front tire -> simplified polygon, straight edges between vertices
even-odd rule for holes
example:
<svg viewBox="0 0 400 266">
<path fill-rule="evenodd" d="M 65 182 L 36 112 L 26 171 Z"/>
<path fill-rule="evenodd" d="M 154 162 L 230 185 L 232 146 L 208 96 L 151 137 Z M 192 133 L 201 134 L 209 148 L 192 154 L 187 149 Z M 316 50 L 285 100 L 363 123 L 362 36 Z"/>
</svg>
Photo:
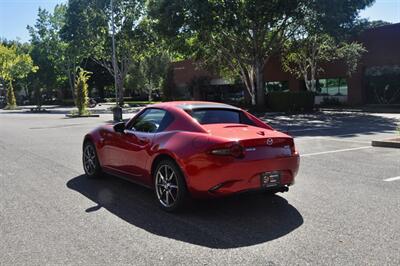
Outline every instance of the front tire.
<svg viewBox="0 0 400 266">
<path fill-rule="evenodd" d="M 159 205 L 162 209 L 168 212 L 176 212 L 182 209 L 187 202 L 187 190 L 185 180 L 182 173 L 176 163 L 171 160 L 163 160 L 159 162 L 153 175 L 154 181 L 154 189 L 156 198 Z"/>
<path fill-rule="evenodd" d="M 97 154 L 96 149 L 93 143 L 89 141 L 86 141 L 83 146 L 83 153 L 82 158 L 83 166 L 85 173 L 88 177 L 95 178 L 100 178 L 102 173 L 100 164 L 98 158 Z"/>
</svg>

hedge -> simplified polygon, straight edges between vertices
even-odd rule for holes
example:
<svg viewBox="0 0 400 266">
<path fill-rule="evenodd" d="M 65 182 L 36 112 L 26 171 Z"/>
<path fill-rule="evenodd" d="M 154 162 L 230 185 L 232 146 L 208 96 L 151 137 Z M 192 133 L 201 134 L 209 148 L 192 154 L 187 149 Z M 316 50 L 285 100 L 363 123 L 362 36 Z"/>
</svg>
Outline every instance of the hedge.
<svg viewBox="0 0 400 266">
<path fill-rule="evenodd" d="M 289 91 L 285 92 L 269 92 L 267 95 L 267 101 L 269 108 L 275 111 L 285 112 L 302 111 L 312 111 L 314 107 L 314 93 L 306 91 L 302 91 L 294 92 Z"/>
</svg>

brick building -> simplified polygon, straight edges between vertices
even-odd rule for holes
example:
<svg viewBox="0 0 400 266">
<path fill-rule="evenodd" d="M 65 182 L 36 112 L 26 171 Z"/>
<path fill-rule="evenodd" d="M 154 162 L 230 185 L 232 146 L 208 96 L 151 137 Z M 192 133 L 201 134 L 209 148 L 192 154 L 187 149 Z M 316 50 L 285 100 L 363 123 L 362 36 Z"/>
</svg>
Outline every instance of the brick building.
<svg viewBox="0 0 400 266">
<path fill-rule="evenodd" d="M 363 56 L 356 72 L 351 77 L 347 77 L 345 65 L 341 62 L 333 62 L 323 66 L 325 71 L 318 76 L 318 86 L 319 96 L 316 97 L 316 103 L 320 103 L 324 97 L 335 98 L 340 101 L 352 105 L 358 105 L 380 103 L 400 103 L 400 95 L 396 96 L 398 90 L 400 94 L 400 23 L 378 27 L 366 30 L 355 39 L 364 45 L 367 51 Z M 208 77 L 210 86 L 214 86 L 221 95 L 228 95 L 230 93 L 230 84 L 222 79 L 204 70 L 196 68 L 192 61 L 187 60 L 174 63 L 174 80 L 177 87 L 184 91 L 194 79 L 202 77 Z M 298 79 L 289 73 L 282 70 L 281 64 L 279 58 L 274 58 L 269 61 L 264 70 L 264 79 L 266 86 L 266 92 L 269 90 L 305 90 L 305 86 L 304 81 Z M 232 91 L 237 95 L 237 88 Z"/>
</svg>

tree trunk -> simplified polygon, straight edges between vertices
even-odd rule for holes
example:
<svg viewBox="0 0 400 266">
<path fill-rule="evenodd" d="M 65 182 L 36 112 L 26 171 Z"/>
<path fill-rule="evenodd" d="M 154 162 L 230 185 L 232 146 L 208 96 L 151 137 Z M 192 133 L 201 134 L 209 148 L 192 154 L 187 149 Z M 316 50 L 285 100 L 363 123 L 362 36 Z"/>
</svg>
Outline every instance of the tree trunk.
<svg viewBox="0 0 400 266">
<path fill-rule="evenodd" d="M 311 69 L 311 91 L 314 92 L 316 91 L 316 72 L 315 68 L 316 70 L 315 66 L 312 66 Z"/>
<path fill-rule="evenodd" d="M 152 100 L 152 91 L 151 87 L 148 91 L 148 101 L 151 102 Z"/>
<path fill-rule="evenodd" d="M 307 71 L 304 71 L 303 69 L 303 76 L 307 91 L 311 91 L 310 81 L 308 79 Z"/>
<path fill-rule="evenodd" d="M 263 81 L 263 71 L 261 61 L 260 63 L 258 59 L 255 66 L 255 73 L 256 87 L 257 103 L 257 107 L 260 108 L 264 108 L 265 106 L 265 93 Z"/>
<path fill-rule="evenodd" d="M 42 103 L 41 94 L 42 90 L 40 86 L 37 86 L 34 93 L 35 95 L 34 94 L 36 104 L 38 109 L 41 109 Z"/>
<path fill-rule="evenodd" d="M 70 89 L 72 97 L 75 103 L 75 74 L 74 76 L 70 70 L 68 70 L 67 73 Z"/>
<path fill-rule="evenodd" d="M 31 94 L 29 88 L 28 90 L 28 85 L 26 84 L 24 84 L 23 87 L 25 94 L 29 101 L 31 100 Z"/>
<path fill-rule="evenodd" d="M 152 82 L 152 78 L 149 74 L 149 82 L 148 86 L 149 84 L 148 91 L 148 101 L 151 102 L 152 100 L 152 93 L 153 89 Z"/>
<path fill-rule="evenodd" d="M 104 85 L 99 85 L 98 88 L 98 96 L 99 98 L 104 99 L 105 95 L 104 97 Z"/>
<path fill-rule="evenodd" d="M 117 80 L 117 99 L 118 103 L 117 104 L 122 107 L 124 103 L 124 96 L 123 83 L 119 77 Z"/>
<path fill-rule="evenodd" d="M 251 96 L 251 102 L 252 106 L 255 106 L 256 104 L 256 95 L 253 93 Z"/>
</svg>

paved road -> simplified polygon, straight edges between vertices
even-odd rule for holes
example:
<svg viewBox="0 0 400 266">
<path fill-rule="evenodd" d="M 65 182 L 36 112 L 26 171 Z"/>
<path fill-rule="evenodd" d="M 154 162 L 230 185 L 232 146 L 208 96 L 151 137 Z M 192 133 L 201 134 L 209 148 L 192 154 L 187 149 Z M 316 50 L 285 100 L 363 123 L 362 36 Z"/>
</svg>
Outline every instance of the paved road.
<svg viewBox="0 0 400 266">
<path fill-rule="evenodd" d="M 225 265 L 229 264 L 276 265 L 310 264 L 349 265 L 400 265 L 400 180 L 386 181 L 382 180 L 400 176 L 400 150 L 370 147 L 370 140 L 392 136 L 396 125 L 400 120 L 400 115 L 366 115 L 350 113 L 324 113 L 309 115 L 279 116 L 266 116 L 262 118 L 275 126 L 296 136 L 296 143 L 302 155 L 300 172 L 295 186 L 287 193 L 271 197 L 260 195 L 248 195 L 222 200 L 196 203 L 184 213 L 177 215 L 167 214 L 157 209 L 150 191 L 119 179 L 109 177 L 102 180 L 91 180 L 84 177 L 80 161 L 82 136 L 90 129 L 111 119 L 111 115 L 103 115 L 99 118 L 65 119 L 59 114 L 20 114 L 0 113 L 0 265 L 27 264 L 31 265 L 78 264 L 90 265 L 97 264 L 178 264 Z"/>
</svg>

